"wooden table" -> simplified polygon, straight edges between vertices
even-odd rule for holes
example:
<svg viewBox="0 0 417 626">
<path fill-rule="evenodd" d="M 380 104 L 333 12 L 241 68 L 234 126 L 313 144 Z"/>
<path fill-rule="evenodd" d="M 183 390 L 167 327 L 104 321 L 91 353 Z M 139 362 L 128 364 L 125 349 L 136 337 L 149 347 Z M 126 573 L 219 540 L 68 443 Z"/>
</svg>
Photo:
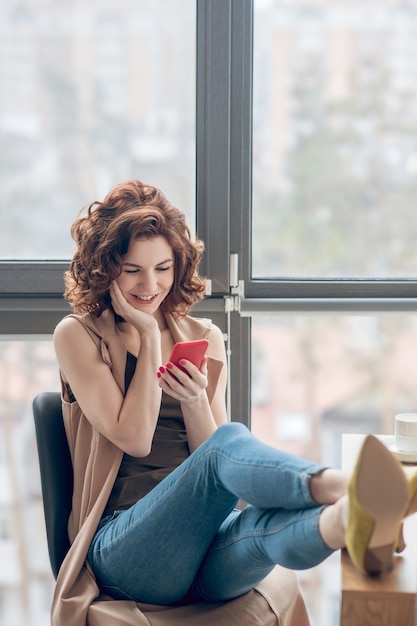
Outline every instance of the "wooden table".
<svg viewBox="0 0 417 626">
<path fill-rule="evenodd" d="M 395 562 L 393 571 L 375 578 L 363 575 L 354 568 L 346 551 L 342 551 L 341 566 L 342 584 L 341 615 L 340 626 L 417 626 L 416 614 L 417 610 L 416 600 L 417 588 L 417 513 L 406 520 L 404 526 L 404 535 L 407 546 L 401 554 L 395 556 Z M 354 466 L 364 435 L 342 435 L 342 469 L 352 470 Z M 417 466 L 404 464 L 405 473 L 411 473 L 417 470 Z"/>
</svg>

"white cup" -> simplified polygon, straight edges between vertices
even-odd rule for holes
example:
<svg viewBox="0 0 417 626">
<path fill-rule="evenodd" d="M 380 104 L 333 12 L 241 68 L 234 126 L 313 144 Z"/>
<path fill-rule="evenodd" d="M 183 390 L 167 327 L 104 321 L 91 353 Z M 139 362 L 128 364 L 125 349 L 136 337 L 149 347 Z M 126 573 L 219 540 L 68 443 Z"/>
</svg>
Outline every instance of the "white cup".
<svg viewBox="0 0 417 626">
<path fill-rule="evenodd" d="M 417 452 L 417 413 L 404 413 L 395 415 L 395 441 L 397 449 L 404 452 Z"/>
</svg>

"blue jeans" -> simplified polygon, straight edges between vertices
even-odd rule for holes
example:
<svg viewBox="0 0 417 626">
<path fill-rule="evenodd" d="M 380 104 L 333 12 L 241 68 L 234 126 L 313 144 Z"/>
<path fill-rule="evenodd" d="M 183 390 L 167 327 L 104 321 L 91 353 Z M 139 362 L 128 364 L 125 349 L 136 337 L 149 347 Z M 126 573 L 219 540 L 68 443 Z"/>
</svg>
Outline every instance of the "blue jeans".
<svg viewBox="0 0 417 626">
<path fill-rule="evenodd" d="M 318 527 L 318 519 L 323 506 L 319 506 L 312 500 L 309 489 L 309 478 L 325 468 L 268 446 L 257 440 L 246 427 L 238 423 L 230 423 L 222 426 L 187 459 L 149 493 L 127 510 L 119 511 L 101 522 L 90 546 L 88 560 L 103 591 L 117 599 L 132 599 L 143 602 L 167 605 L 185 601 L 223 601 L 242 595 L 263 579 L 277 563 L 292 569 L 310 568 L 325 559 L 333 551 L 323 542 Z M 239 498 L 250 504 L 242 511 L 234 509 Z"/>
</svg>

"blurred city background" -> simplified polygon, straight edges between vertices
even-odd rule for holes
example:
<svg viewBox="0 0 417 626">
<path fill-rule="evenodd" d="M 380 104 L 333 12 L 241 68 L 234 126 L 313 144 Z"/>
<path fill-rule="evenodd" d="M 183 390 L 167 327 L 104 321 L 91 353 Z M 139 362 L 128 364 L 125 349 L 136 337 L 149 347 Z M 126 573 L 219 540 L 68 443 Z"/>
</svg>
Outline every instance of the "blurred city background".
<svg viewBox="0 0 417 626">
<path fill-rule="evenodd" d="M 417 9 L 413 2 L 357 0 L 255 0 L 253 139 L 253 276 L 265 278 L 394 278 L 416 276 L 414 200 L 417 178 Z M 70 225 L 82 207 L 101 197 L 119 180 L 137 177 L 161 187 L 194 226 L 195 190 L 195 0 L 89 0 L 42 0 L 35 5 L 27 0 L 3 0 L 0 6 L 0 160 L 1 259 L 68 259 L 71 255 Z M 252 432 L 268 443 L 328 464 L 340 465 L 341 434 L 348 432 L 392 433 L 395 412 L 417 410 L 417 317 L 400 313 L 380 315 L 292 315 L 254 318 L 252 322 Z M 31 404 L 37 392 L 60 389 L 51 337 L 0 337 L 0 623 L 4 626 L 48 626 L 53 583 L 48 560 Z M 298 574 L 314 626 L 337 626 L 339 611 L 339 558 L 337 554 L 316 569 Z"/>
</svg>

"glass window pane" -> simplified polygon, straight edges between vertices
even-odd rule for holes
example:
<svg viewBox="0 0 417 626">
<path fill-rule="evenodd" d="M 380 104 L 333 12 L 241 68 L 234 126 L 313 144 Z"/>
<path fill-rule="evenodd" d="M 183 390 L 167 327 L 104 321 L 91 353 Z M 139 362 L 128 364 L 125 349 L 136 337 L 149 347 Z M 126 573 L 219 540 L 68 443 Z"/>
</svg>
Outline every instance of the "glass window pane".
<svg viewBox="0 0 417 626">
<path fill-rule="evenodd" d="M 345 0 L 336 3 L 313 0 L 308 3 L 273 0 L 255 0 L 253 146 L 253 276 L 257 278 L 302 277 L 342 278 L 347 277 L 393 278 L 415 276 L 417 269 L 417 222 L 414 217 L 417 185 L 417 149 L 415 139 L 417 124 L 417 14 L 415 7 L 400 0 L 384 0 L 374 3 Z"/>
<path fill-rule="evenodd" d="M 62 259 L 71 257 L 73 248 L 68 229 L 81 208 L 95 200 L 101 200 L 113 184 L 131 178 L 138 178 L 162 188 L 172 202 L 186 212 L 191 228 L 194 222 L 195 200 L 195 0 L 139 0 L 133 2 L 106 0 L 28 3 L 11 0 L 0 3 L 0 169 L 2 227 L 0 231 L 0 259 Z"/>
<path fill-rule="evenodd" d="M 415 412 L 417 408 L 417 324 L 416 317 L 403 314 L 340 316 L 326 315 L 255 317 L 252 324 L 252 402 L 251 413 L 253 433 L 266 443 L 329 466 L 341 467 L 341 442 L 343 433 L 370 433 L 394 435 L 394 414 L 401 412 Z M 298 575 L 315 624 L 330 626 L 339 623 L 340 557 L 337 553 L 317 567 Z"/>
<path fill-rule="evenodd" d="M 48 626 L 50 622 L 50 609 L 54 583 L 48 557 L 37 454 L 32 411 L 32 399 L 41 391 L 59 391 L 59 376 L 52 341 L 2 341 L 0 336 L 0 564 L 0 623 L 9 626 L 24 624 L 31 626 Z"/>
</svg>

